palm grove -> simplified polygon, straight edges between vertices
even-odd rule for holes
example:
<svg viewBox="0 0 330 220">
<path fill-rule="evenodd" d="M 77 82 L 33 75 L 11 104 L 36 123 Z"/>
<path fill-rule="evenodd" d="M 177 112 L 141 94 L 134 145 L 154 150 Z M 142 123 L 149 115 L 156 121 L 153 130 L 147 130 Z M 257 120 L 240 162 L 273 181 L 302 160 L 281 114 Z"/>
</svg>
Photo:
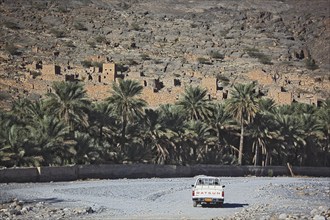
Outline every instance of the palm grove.
<svg viewBox="0 0 330 220">
<path fill-rule="evenodd" d="M 199 87 L 187 87 L 178 101 L 174 104 L 162 105 L 155 109 L 148 108 L 147 103 L 140 97 L 143 87 L 135 81 L 123 80 L 109 88 L 109 96 L 106 100 L 93 102 L 88 99 L 83 84 L 75 82 L 57 82 L 53 84 L 53 92 L 34 102 L 27 99 L 20 99 L 14 102 L 10 111 L 0 110 L 0 166 L 10 167 L 17 166 L 52 166 L 72 164 L 130 163 L 177 164 L 183 165 L 194 164 L 253 165 L 284 165 L 288 163 L 298 166 L 329 166 L 330 156 L 329 138 L 330 128 L 330 100 L 325 101 L 321 107 L 298 103 L 288 105 L 276 106 L 272 100 L 261 98 L 256 91 L 255 84 L 240 84 L 233 87 L 231 98 L 224 102 L 211 101 L 207 99 L 207 91 Z"/>
</svg>

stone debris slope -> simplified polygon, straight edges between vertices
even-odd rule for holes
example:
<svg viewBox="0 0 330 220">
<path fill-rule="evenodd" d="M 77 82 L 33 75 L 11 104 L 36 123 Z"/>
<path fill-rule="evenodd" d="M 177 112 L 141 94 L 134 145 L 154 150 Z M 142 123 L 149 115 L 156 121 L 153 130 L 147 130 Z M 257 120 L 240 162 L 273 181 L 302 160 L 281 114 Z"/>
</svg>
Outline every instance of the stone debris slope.
<svg viewBox="0 0 330 220">
<path fill-rule="evenodd" d="M 31 77 L 39 79 L 39 73 L 27 68 L 32 62 L 60 65 L 68 73 L 79 73 L 81 66 L 97 65 L 101 62 L 115 62 L 127 76 L 141 76 L 162 79 L 166 85 L 166 77 L 182 78 L 187 74 L 198 76 L 186 83 L 199 83 L 199 78 L 208 77 L 216 77 L 223 80 L 222 84 L 230 86 L 236 83 L 259 80 L 264 92 L 268 92 L 270 85 L 263 85 L 263 77 L 282 78 L 281 83 L 276 84 L 284 90 L 301 92 L 301 96 L 317 94 L 319 98 L 326 98 L 329 94 L 329 83 L 330 57 L 330 5 L 328 0 L 277 0 L 257 1 L 207 0 L 203 1 L 173 0 L 162 1 L 144 0 L 133 1 L 105 0 L 76 0 L 72 1 L 54 0 L 40 0 L 19 1 L 1 0 L 0 5 L 0 73 L 1 77 L 0 86 L 3 90 L 9 90 L 10 94 L 1 94 L 2 99 L 33 92 L 32 88 L 15 86 L 4 79 L 14 79 L 28 84 Z M 293 81 L 307 76 L 312 77 L 301 82 L 295 87 L 290 83 L 286 83 L 292 77 Z M 264 76 L 251 77 L 247 74 L 257 70 L 262 71 Z M 38 81 L 35 87 L 44 86 L 45 82 Z M 308 81 L 317 81 L 312 85 Z"/>
</svg>

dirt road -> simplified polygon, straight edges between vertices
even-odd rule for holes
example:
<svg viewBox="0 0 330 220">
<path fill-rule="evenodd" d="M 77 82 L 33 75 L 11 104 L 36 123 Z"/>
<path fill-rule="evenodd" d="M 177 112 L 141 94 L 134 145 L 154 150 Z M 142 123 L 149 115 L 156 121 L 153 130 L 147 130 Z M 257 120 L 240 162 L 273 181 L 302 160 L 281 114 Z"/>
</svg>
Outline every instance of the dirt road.
<svg viewBox="0 0 330 220">
<path fill-rule="evenodd" d="M 20 200 L 33 202 L 37 204 L 41 202 L 45 206 L 69 210 L 80 207 L 91 207 L 94 213 L 71 216 L 76 219 L 192 219 L 242 218 L 249 219 L 262 218 L 266 219 L 272 216 L 289 215 L 310 216 L 313 210 L 325 209 L 329 211 L 330 197 L 330 178 L 300 178 L 278 177 L 271 178 L 249 177 L 230 178 L 225 176 L 222 181 L 225 186 L 225 203 L 223 208 L 199 207 L 193 208 L 191 198 L 191 186 L 194 182 L 194 178 L 152 179 L 142 179 L 98 180 L 52 183 L 0 184 L 0 194 L 2 202 L 14 197 Z M 19 218 L 24 220 L 24 214 Z M 48 213 L 49 219 L 53 216 Z"/>
</svg>

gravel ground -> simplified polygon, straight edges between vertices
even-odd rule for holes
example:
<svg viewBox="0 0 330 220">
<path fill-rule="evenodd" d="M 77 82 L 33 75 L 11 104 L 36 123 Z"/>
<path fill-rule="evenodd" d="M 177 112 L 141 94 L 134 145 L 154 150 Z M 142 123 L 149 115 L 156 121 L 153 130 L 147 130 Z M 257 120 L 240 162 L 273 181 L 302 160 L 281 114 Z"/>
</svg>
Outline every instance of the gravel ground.
<svg viewBox="0 0 330 220">
<path fill-rule="evenodd" d="M 88 180 L 84 181 L 48 183 L 20 183 L 0 184 L 0 219 L 125 219 L 264 219 L 330 219 L 330 178 L 301 178 L 279 177 L 270 178 L 260 177 L 240 177 L 236 178 L 224 177 L 221 182 L 225 185 L 225 202 L 223 208 L 207 207 L 193 207 L 191 197 L 191 186 L 194 182 L 194 178 L 152 179 Z"/>
</svg>

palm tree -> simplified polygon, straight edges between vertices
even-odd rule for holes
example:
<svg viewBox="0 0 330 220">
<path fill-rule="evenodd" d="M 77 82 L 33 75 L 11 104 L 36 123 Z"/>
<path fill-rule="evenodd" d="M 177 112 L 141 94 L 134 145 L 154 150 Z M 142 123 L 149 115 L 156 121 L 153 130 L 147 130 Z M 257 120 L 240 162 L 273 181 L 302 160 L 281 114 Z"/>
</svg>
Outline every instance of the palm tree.
<svg viewBox="0 0 330 220">
<path fill-rule="evenodd" d="M 249 128 L 249 132 L 252 140 L 252 152 L 254 152 L 253 162 L 255 166 L 259 164 L 259 158 L 261 154 L 265 156 L 261 163 L 263 166 L 267 166 L 271 160 L 271 155 L 273 143 L 273 140 L 277 138 L 277 134 L 274 130 L 275 127 L 273 121 L 273 114 L 276 107 L 274 101 L 270 99 L 260 99 L 258 102 L 259 110 L 256 114 L 253 122 Z"/>
<path fill-rule="evenodd" d="M 8 128 L 3 145 L 2 145 L 0 154 L 2 158 L 2 163 L 7 166 L 33 166 L 38 165 L 43 159 L 35 153 L 35 149 L 29 148 L 29 133 L 26 127 L 15 124 Z"/>
<path fill-rule="evenodd" d="M 87 127 L 88 125 L 88 110 L 90 103 L 87 97 L 86 91 L 81 83 L 73 82 L 66 82 L 62 81 L 60 82 L 55 82 L 53 85 L 53 90 L 54 92 L 46 94 L 45 105 L 49 111 L 49 113 L 55 115 L 66 123 L 70 126 L 70 130 L 73 131 L 76 126 L 80 126 Z"/>
<path fill-rule="evenodd" d="M 115 122 L 116 118 L 116 116 L 113 110 L 113 106 L 106 102 L 97 102 L 92 104 L 92 106 L 89 117 L 90 122 L 89 133 L 93 134 L 99 141 L 100 142 L 102 142 L 104 138 L 108 138 L 109 137 L 114 136 L 114 132 L 112 128 L 116 126 Z"/>
<path fill-rule="evenodd" d="M 37 155 L 40 155 L 42 158 L 42 165 L 63 165 L 69 162 L 73 162 L 71 160 L 76 153 L 73 141 L 67 138 L 70 130 L 69 126 L 62 121 L 55 117 L 55 115 L 44 115 L 42 119 L 37 123 L 26 126 L 30 134 L 29 147 L 38 149 Z"/>
<path fill-rule="evenodd" d="M 166 130 L 166 134 L 167 142 L 171 147 L 167 148 L 169 152 L 169 156 L 172 163 L 177 164 L 181 164 L 185 163 L 186 153 L 183 138 L 184 138 L 185 124 L 187 117 L 179 106 L 175 105 L 165 104 L 167 105 L 161 105 L 157 110 L 159 113 L 159 120 L 161 124 Z"/>
<path fill-rule="evenodd" d="M 108 104 L 112 105 L 115 113 L 120 117 L 121 125 L 122 125 L 121 130 L 121 148 L 125 144 L 126 136 L 126 131 L 128 123 L 133 122 L 135 117 L 142 117 L 143 113 L 143 109 L 146 105 L 146 102 L 142 99 L 138 97 L 142 92 L 143 88 L 138 82 L 131 80 L 120 80 L 118 84 L 114 83 L 112 87 L 111 96 L 107 100 Z"/>
<path fill-rule="evenodd" d="M 27 109 L 32 103 L 31 101 L 25 98 L 21 98 L 19 99 L 14 101 L 11 109 L 10 112 L 12 120 L 17 124 L 23 125 L 30 119 L 30 115 Z"/>
<path fill-rule="evenodd" d="M 185 141 L 190 144 L 187 146 L 191 156 L 191 161 L 189 162 L 197 163 L 195 162 L 201 163 L 206 162 L 208 163 L 207 159 L 208 155 L 209 154 L 211 149 L 208 147 L 213 146 L 214 146 L 217 141 L 217 139 L 212 133 L 212 127 L 208 125 L 208 124 L 201 121 L 193 121 L 195 120 L 187 122 L 187 127 L 185 131 Z"/>
<path fill-rule="evenodd" d="M 300 165 L 303 166 L 310 166 L 320 164 L 320 160 L 317 156 L 321 150 L 320 144 L 321 146 L 320 139 L 321 141 L 323 135 L 322 132 L 322 125 L 321 123 L 316 116 L 316 114 L 311 114 L 305 113 L 299 115 L 298 118 L 302 124 L 303 136 L 304 140 L 303 145 L 299 146 L 301 147 L 300 158 L 301 158 Z"/>
<path fill-rule="evenodd" d="M 322 129 L 324 137 L 323 144 L 323 149 L 324 155 L 323 153 L 324 161 L 324 166 L 329 166 L 330 156 L 330 99 L 327 99 L 322 105 L 318 112 L 317 113 L 318 118 L 319 118 L 323 128 Z"/>
<path fill-rule="evenodd" d="M 288 161 L 292 164 L 298 164 L 297 159 L 299 148 L 300 146 L 305 144 L 305 141 L 303 135 L 302 123 L 295 115 L 282 113 L 287 111 L 287 106 L 282 106 L 278 108 L 274 115 L 274 120 L 276 128 L 277 129 L 280 141 L 278 142 L 280 149 L 279 148 L 280 159 L 282 160 L 281 164 L 286 164 Z"/>
<path fill-rule="evenodd" d="M 6 166 L 10 165 L 6 162 L 10 162 L 11 158 L 12 152 L 11 146 L 7 144 L 9 129 L 12 125 L 12 121 L 10 119 L 10 115 L 6 112 L 1 109 L 0 110 L 0 166 Z"/>
<path fill-rule="evenodd" d="M 232 97 L 228 101 L 226 111 L 230 112 L 232 115 L 238 122 L 241 128 L 240 135 L 239 153 L 238 160 L 238 165 L 242 165 L 243 148 L 244 130 L 244 125 L 250 123 L 253 119 L 258 109 L 257 100 L 257 95 L 255 92 L 255 86 L 252 82 L 251 84 L 240 84 L 234 87 L 234 89 L 232 93 Z"/>
<path fill-rule="evenodd" d="M 227 157 L 225 151 L 227 147 L 230 150 L 239 151 L 226 139 L 229 137 L 234 124 L 234 120 L 233 120 L 231 115 L 229 112 L 225 111 L 225 104 L 216 103 L 212 105 L 212 113 L 209 119 L 211 125 L 217 138 L 217 141 L 214 147 L 215 147 L 216 154 L 213 154 L 214 158 L 218 158 L 218 162 L 226 163 L 228 162 L 224 161 L 225 157 Z"/>
<path fill-rule="evenodd" d="M 207 90 L 199 87 L 195 87 L 189 86 L 190 87 L 186 87 L 185 92 L 183 96 L 177 103 L 177 105 L 181 106 L 184 111 L 185 111 L 189 118 L 189 119 L 196 120 L 200 120 L 208 118 L 211 113 L 209 100 L 206 98 L 207 94 Z"/>
<path fill-rule="evenodd" d="M 75 162 L 79 164 L 84 164 L 95 163 L 104 159 L 102 157 L 101 159 L 101 154 L 105 153 L 101 146 L 103 146 L 103 143 L 98 140 L 97 140 L 92 137 L 87 133 L 79 132 L 80 131 L 75 131 L 75 136 L 74 134 L 76 144 L 76 148 Z"/>
<path fill-rule="evenodd" d="M 164 164 L 170 159 L 170 154 L 169 147 L 171 147 L 171 143 L 170 139 L 173 134 L 171 130 L 165 127 L 163 122 L 159 111 L 155 111 L 151 109 L 146 109 L 145 113 L 145 117 L 143 121 L 142 133 L 143 141 L 146 145 L 150 145 L 151 148 L 155 155 L 153 159 L 157 164 Z"/>
</svg>

